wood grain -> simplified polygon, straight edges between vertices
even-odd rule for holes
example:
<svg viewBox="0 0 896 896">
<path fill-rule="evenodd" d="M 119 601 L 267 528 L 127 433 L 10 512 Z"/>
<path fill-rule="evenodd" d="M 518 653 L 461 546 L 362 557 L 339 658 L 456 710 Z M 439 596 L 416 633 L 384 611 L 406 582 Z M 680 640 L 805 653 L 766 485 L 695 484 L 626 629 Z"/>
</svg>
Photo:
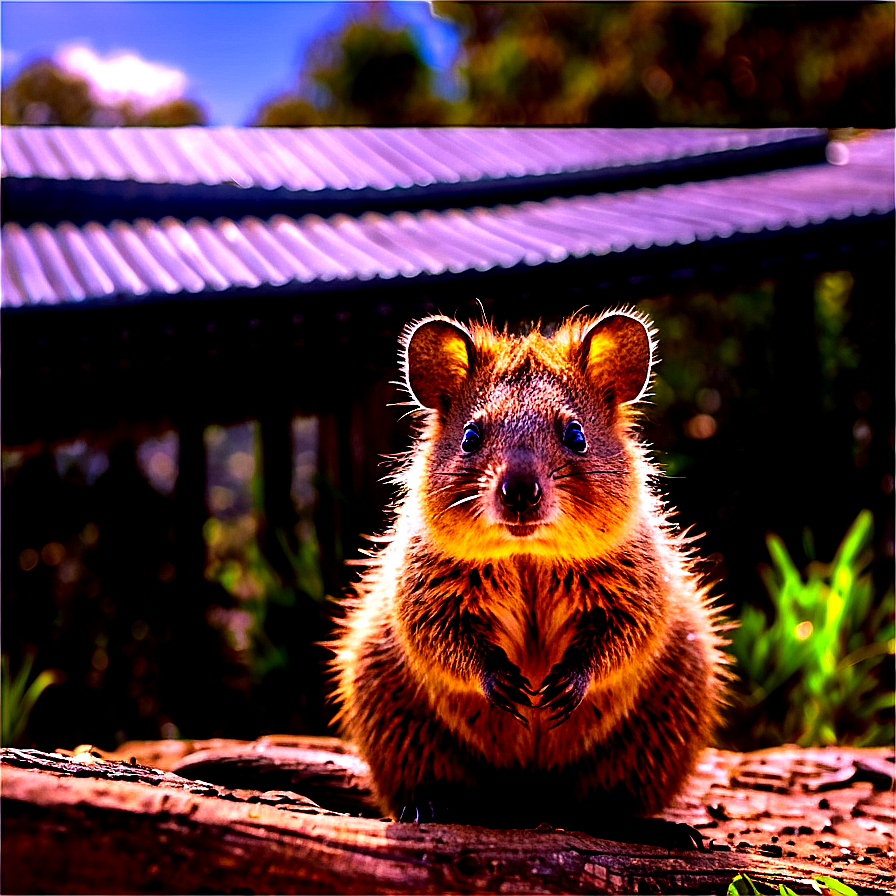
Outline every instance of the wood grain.
<svg viewBox="0 0 896 896">
<path fill-rule="evenodd" d="M 578 832 L 547 828 L 525 831 L 489 830 L 461 825 L 409 825 L 333 812 L 292 790 L 244 786 L 276 773 L 316 782 L 318 797 L 363 795 L 364 766 L 346 745 L 332 739 L 268 738 L 253 742 L 195 742 L 128 744 L 114 754 L 52 754 L 26 750 L 0 750 L 2 777 L 2 891 L 10 893 L 214 892 L 237 893 L 616 893 L 625 892 L 724 893 L 734 875 L 747 872 L 755 881 L 784 883 L 798 892 L 812 892 L 811 875 L 830 875 L 868 894 L 894 892 L 893 834 L 894 830 L 893 752 L 889 750 L 800 750 L 794 747 L 745 755 L 708 750 L 686 793 L 664 817 L 696 825 L 708 839 L 708 852 L 686 852 L 601 840 Z M 209 782 L 217 767 L 235 786 Z M 141 764 L 148 755 L 157 757 L 156 767 Z M 202 770 L 202 781 L 184 777 Z M 234 775 L 243 763 L 246 776 Z"/>
</svg>

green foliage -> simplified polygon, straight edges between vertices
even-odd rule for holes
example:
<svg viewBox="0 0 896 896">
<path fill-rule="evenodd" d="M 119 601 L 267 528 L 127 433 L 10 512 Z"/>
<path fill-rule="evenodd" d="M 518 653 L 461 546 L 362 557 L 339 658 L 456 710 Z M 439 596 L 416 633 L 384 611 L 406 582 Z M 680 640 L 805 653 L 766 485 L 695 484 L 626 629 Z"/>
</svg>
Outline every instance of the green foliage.
<svg viewBox="0 0 896 896">
<path fill-rule="evenodd" d="M 850 528 L 830 564 L 810 563 L 805 578 L 798 571 L 780 538 L 769 534 L 767 544 L 772 563 L 762 574 L 774 608 L 770 622 L 757 606 L 745 606 L 731 645 L 741 680 L 740 698 L 745 715 L 737 718 L 737 725 L 749 727 L 754 746 L 795 741 L 802 746 L 850 743 L 858 746 L 891 743 L 894 692 L 882 686 L 878 672 L 894 655 L 894 603 L 892 590 L 876 603 L 873 581 L 867 571 L 873 522 L 870 511 L 862 511 Z"/>
<path fill-rule="evenodd" d="M 729 885 L 727 891 L 728 896 L 761 896 L 762 892 L 777 893 L 781 896 L 796 896 L 795 891 L 783 884 L 777 884 L 777 891 L 773 884 L 759 883 L 763 889 L 759 889 L 750 877 L 745 874 L 737 874 Z M 812 887 L 824 896 L 831 894 L 837 894 L 837 896 L 856 896 L 856 891 L 847 885 L 832 878 L 815 874 L 811 879 Z"/>
<path fill-rule="evenodd" d="M 847 121 L 885 128 L 892 125 L 894 10 L 889 3 L 814 4 L 718 3 L 502 3 L 436 2 L 432 12 L 455 27 L 460 48 L 447 81 L 463 85 L 460 97 L 448 100 L 435 90 L 435 73 L 427 64 L 413 30 L 391 21 L 388 3 L 347 4 L 352 11 L 341 27 L 316 39 L 302 63 L 295 89 L 262 105 L 253 123 L 270 126 L 434 124 L 553 125 L 612 123 L 617 126 L 688 125 L 814 125 L 821 121 Z M 51 60 L 28 63 L 3 91 L 3 124 L 128 125 L 203 124 L 203 110 L 192 101 L 177 101 L 138 117 L 133 109 L 100 107 L 92 100 L 87 82 L 58 68 Z"/>
<path fill-rule="evenodd" d="M 825 896 L 828 894 L 840 894 L 840 896 L 856 896 L 856 891 L 847 885 L 833 878 L 825 876 L 815 875 L 812 879 L 814 889 Z"/>
<path fill-rule="evenodd" d="M 289 667 L 288 651 L 282 641 L 283 632 L 273 631 L 269 621 L 272 608 L 295 608 L 298 602 L 322 603 L 326 598 L 321 572 L 319 547 L 312 533 L 305 532 L 295 549 L 290 548 L 286 534 L 278 531 L 277 539 L 293 573 L 287 581 L 272 565 L 259 546 L 254 517 L 247 515 L 232 522 L 212 518 L 207 521 L 204 531 L 209 557 L 206 576 L 210 581 L 218 582 L 236 601 L 237 609 L 219 613 L 214 621 L 248 668 L 254 681 L 261 681 L 271 671 Z"/>
<path fill-rule="evenodd" d="M 755 418 L 749 418 L 764 404 L 769 386 L 769 338 L 774 313 L 775 283 L 767 279 L 748 290 L 737 290 L 720 296 L 704 290 L 682 296 L 665 295 L 641 300 L 637 306 L 651 316 L 661 336 L 661 363 L 655 368 L 650 405 L 646 409 L 647 440 L 655 447 L 667 478 L 687 474 L 693 490 L 696 476 L 710 477 L 717 483 L 712 490 L 718 498 L 722 495 L 717 484 L 725 471 L 711 468 L 717 459 L 732 451 L 749 450 L 749 440 L 755 432 Z M 700 423 L 711 424 L 701 430 Z"/>
<path fill-rule="evenodd" d="M 139 110 L 132 102 L 124 101 L 105 106 L 94 98 L 89 82 L 80 75 L 67 71 L 50 59 L 40 59 L 25 65 L 2 91 L 2 125 L 122 126 L 177 126 L 202 125 L 206 123 L 205 113 L 199 105 L 192 100 L 181 98 L 159 104 L 146 110 Z"/>
<path fill-rule="evenodd" d="M 206 124 L 206 116 L 204 111 L 198 103 L 190 99 L 184 98 L 177 98 L 170 101 L 154 106 L 139 114 L 132 112 L 122 115 L 121 124 L 126 125 L 153 127 L 181 127 L 201 125 Z"/>
<path fill-rule="evenodd" d="M 352 125 L 440 124 L 447 120 L 447 106 L 433 91 L 433 73 L 423 60 L 420 50 L 408 27 L 393 27 L 384 21 L 376 7 L 370 7 L 368 19 L 351 19 L 341 31 L 324 35 L 313 44 L 304 65 L 297 92 L 288 93 L 265 104 L 256 116 L 255 124 L 266 126 L 302 126 L 315 124 Z"/>
<path fill-rule="evenodd" d="M 805 7 L 744 3 L 516 3 L 436 2 L 435 13 L 458 24 L 462 48 L 457 64 L 468 91 L 459 104 L 459 118 L 479 124 L 600 124 L 607 121 L 626 126 L 658 124 L 792 124 L 840 118 L 840 107 L 851 121 L 877 110 L 883 127 L 891 120 L 892 90 L 875 81 L 879 76 L 892 83 L 893 10 L 869 4 L 832 7 L 807 15 Z"/>
<path fill-rule="evenodd" d="M 747 875 L 741 874 L 737 874 L 733 879 L 729 885 L 727 891 L 728 896 L 759 896 L 759 891 L 751 879 Z"/>
<path fill-rule="evenodd" d="M 349 124 L 409 124 L 560 125 L 613 123 L 617 126 L 795 124 L 860 117 L 865 125 L 888 127 L 891 119 L 893 12 L 891 4 L 834 5 L 809 15 L 797 5 L 771 10 L 758 3 L 480 3 L 434 2 L 433 13 L 456 27 L 460 48 L 449 79 L 464 86 L 458 99 L 447 100 L 434 92 L 434 78 L 410 29 L 389 24 L 386 4 L 363 4 L 340 29 L 321 36 L 304 61 L 296 90 L 266 103 L 255 117 L 255 123 L 268 125 Z"/>
<path fill-rule="evenodd" d="M 21 741 L 26 732 L 30 715 L 35 704 L 47 688 L 64 680 L 63 672 L 55 669 L 46 669 L 40 672 L 29 685 L 32 670 L 35 657 L 33 653 L 26 655 L 20 668 L 15 674 L 11 674 L 9 657 L 5 652 L 0 661 L 0 713 L 2 713 L 2 731 L 0 731 L 0 743 L 5 746 L 13 746 Z"/>
<path fill-rule="evenodd" d="M 822 397 L 824 410 L 830 410 L 836 408 L 837 396 L 833 387 L 845 371 L 857 369 L 860 360 L 858 348 L 845 337 L 850 315 L 850 299 L 854 283 L 853 275 L 846 270 L 823 273 L 817 280 L 815 292 L 815 318 L 819 359 L 821 365 Z"/>
<path fill-rule="evenodd" d="M 86 79 L 78 75 L 64 71 L 51 60 L 41 59 L 26 65 L 2 91 L 2 125 L 19 125 L 56 124 L 70 126 L 83 126 L 92 124 L 92 117 L 96 107 L 90 95 L 90 87 Z"/>
<path fill-rule="evenodd" d="M 255 525 L 260 516 L 258 511 L 233 520 L 210 519 L 205 528 L 209 559 L 205 577 L 220 584 L 233 599 L 230 607 L 217 607 L 209 620 L 232 650 L 237 666 L 245 672 L 244 691 L 257 718 L 254 731 L 321 731 L 324 723 L 324 699 L 325 683 L 321 674 L 329 655 L 321 644 L 328 634 L 331 609 L 322 574 L 320 549 L 312 525 L 301 521 L 294 533 L 275 529 L 263 546 Z"/>
<path fill-rule="evenodd" d="M 273 672 L 296 672 L 295 652 L 306 649 L 310 632 L 297 630 L 310 625 L 326 600 L 319 547 L 309 508 L 304 508 L 294 532 L 274 530 L 272 539 L 264 540 L 261 534 L 266 521 L 261 444 L 257 424 L 253 433 L 254 462 L 236 465 L 251 502 L 251 510 L 229 518 L 211 517 L 204 526 L 207 555 L 206 578 L 221 585 L 234 601 L 234 607 L 216 613 L 217 625 L 256 685 L 263 682 Z M 230 455 L 228 464 L 231 468 L 235 457 L 248 458 L 248 451 Z M 265 545 L 279 557 L 276 564 L 265 552 Z M 211 433 L 213 439 L 224 439 L 225 432 Z M 291 628 L 283 629 L 284 618 L 291 622 Z"/>
</svg>

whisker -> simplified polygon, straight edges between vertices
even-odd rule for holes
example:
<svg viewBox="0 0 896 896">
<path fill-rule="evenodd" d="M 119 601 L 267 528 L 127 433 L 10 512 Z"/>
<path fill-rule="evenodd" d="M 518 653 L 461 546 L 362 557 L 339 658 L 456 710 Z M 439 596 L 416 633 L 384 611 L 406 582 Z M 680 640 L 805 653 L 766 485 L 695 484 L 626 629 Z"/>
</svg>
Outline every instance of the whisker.
<svg viewBox="0 0 896 896">
<path fill-rule="evenodd" d="M 594 470 L 576 471 L 576 472 L 553 476 L 552 478 L 556 480 L 560 479 L 603 474 L 615 474 L 626 475 L 631 471 L 625 470 L 618 470 L 592 469 Z"/>
<path fill-rule="evenodd" d="M 583 471 L 578 471 L 561 475 L 557 475 L 560 471 L 573 464 L 580 462 L 578 459 L 570 459 L 553 470 L 548 474 L 550 478 L 555 479 L 565 478 L 566 476 L 585 475 L 597 472 L 616 473 L 620 473 L 628 471 L 594 469 Z M 625 452 L 619 451 L 597 455 L 592 454 L 588 459 L 592 462 L 598 462 L 626 456 Z"/>
<path fill-rule="evenodd" d="M 437 475 L 472 475 L 477 474 L 482 475 L 486 475 L 487 469 L 469 465 L 459 470 L 431 470 L 430 472 Z"/>
<path fill-rule="evenodd" d="M 551 478 L 555 478 L 557 472 L 569 466 L 576 461 L 570 460 L 553 469 L 555 470 L 550 471 L 549 475 Z"/>
<path fill-rule="evenodd" d="M 453 492 L 457 489 L 454 483 L 447 483 L 440 488 L 432 490 L 434 495 L 440 495 Z"/>
<path fill-rule="evenodd" d="M 437 471 L 431 471 L 431 475 L 440 476 L 451 476 L 473 478 L 482 475 L 479 471 L 461 472 Z"/>
<path fill-rule="evenodd" d="M 473 494 L 459 499 L 451 504 L 445 508 L 445 512 L 470 501 L 475 500 L 481 495 L 477 492 Z"/>
</svg>

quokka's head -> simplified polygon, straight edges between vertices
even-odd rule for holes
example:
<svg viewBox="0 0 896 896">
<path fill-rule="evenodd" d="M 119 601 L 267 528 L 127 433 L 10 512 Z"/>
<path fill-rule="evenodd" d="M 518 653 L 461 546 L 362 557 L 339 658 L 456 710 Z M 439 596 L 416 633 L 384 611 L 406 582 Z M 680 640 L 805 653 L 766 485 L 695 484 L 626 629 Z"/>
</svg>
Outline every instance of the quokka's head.
<svg viewBox="0 0 896 896">
<path fill-rule="evenodd" d="M 481 325 L 467 326 L 438 315 L 409 326 L 404 339 L 404 372 L 410 397 L 425 411 L 426 421 L 415 458 L 408 471 L 407 482 L 430 536 L 449 554 L 464 560 L 489 560 L 521 553 L 570 559 L 599 557 L 626 534 L 645 492 L 643 486 L 648 467 L 632 431 L 635 404 L 648 389 L 655 346 L 649 320 L 632 310 L 616 310 L 595 318 L 570 318 L 550 338 L 535 332 L 517 338 Z"/>
</svg>

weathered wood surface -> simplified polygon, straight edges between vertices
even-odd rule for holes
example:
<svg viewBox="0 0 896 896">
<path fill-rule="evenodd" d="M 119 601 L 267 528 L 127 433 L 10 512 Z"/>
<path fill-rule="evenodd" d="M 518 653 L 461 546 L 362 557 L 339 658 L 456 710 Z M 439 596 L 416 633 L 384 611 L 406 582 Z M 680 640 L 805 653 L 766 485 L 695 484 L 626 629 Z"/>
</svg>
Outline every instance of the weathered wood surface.
<svg viewBox="0 0 896 896">
<path fill-rule="evenodd" d="M 335 813 L 294 792 L 308 785 L 321 800 L 364 808 L 366 766 L 344 744 L 333 739 L 284 737 L 247 743 L 232 741 L 130 743 L 114 753 L 49 754 L 23 750 L 0 750 L 2 797 L 2 859 L 0 887 L 4 893 L 262 892 L 305 893 L 566 893 L 607 892 L 724 893 L 735 873 L 748 873 L 755 881 L 785 883 L 798 892 L 813 892 L 809 878 L 816 874 L 834 877 L 865 893 L 894 892 L 894 831 L 893 750 L 785 749 L 743 755 L 708 750 L 688 789 L 664 817 L 694 825 L 707 837 L 708 852 L 686 852 L 614 843 L 571 831 L 543 827 L 534 831 L 496 831 L 457 825 L 411 825 Z"/>
</svg>

